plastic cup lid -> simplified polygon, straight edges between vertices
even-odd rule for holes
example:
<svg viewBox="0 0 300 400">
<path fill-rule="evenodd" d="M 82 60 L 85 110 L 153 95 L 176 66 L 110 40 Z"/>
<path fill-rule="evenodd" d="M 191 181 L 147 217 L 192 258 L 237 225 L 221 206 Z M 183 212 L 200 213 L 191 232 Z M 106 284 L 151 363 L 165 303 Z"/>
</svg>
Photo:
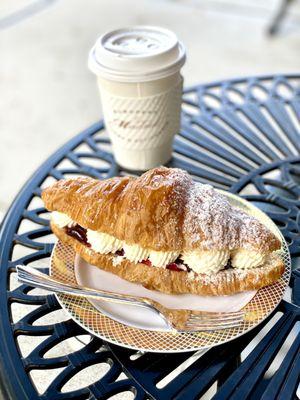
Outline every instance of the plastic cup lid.
<svg viewBox="0 0 300 400">
<path fill-rule="evenodd" d="M 186 56 L 184 46 L 178 40 L 175 34 L 167 29 L 149 26 L 135 26 L 133 27 L 120 29 L 109 32 L 101 36 L 96 42 L 89 55 L 89 68 L 97 75 L 107 79 L 124 82 L 131 82 L 146 81 L 163 78 L 177 72 L 181 68 L 185 61 Z"/>
</svg>

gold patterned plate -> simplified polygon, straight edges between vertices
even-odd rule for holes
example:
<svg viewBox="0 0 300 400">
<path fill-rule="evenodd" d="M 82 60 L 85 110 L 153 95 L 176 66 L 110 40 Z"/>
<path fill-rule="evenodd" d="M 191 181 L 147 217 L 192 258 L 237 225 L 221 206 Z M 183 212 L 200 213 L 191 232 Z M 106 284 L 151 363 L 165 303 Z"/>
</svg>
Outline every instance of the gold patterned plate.
<svg viewBox="0 0 300 400">
<path fill-rule="evenodd" d="M 231 203 L 257 218 L 277 235 L 282 240 L 282 247 L 279 253 L 284 261 L 285 265 L 285 271 L 281 278 L 273 285 L 260 289 L 252 299 L 244 308 L 246 312 L 253 316 L 253 320 L 248 320 L 237 327 L 223 330 L 217 330 L 210 332 L 178 333 L 174 331 L 156 331 L 141 329 L 123 324 L 101 313 L 92 303 L 85 299 L 68 295 L 61 294 L 57 295 L 58 300 L 76 322 L 92 334 L 112 343 L 133 349 L 154 352 L 183 352 L 202 349 L 215 346 L 232 340 L 246 333 L 267 318 L 280 302 L 289 283 L 291 271 L 291 261 L 287 244 L 278 228 L 266 214 L 245 200 L 227 192 L 222 192 Z M 51 259 L 51 275 L 65 282 L 72 284 L 77 284 L 74 268 L 76 255 L 73 249 L 59 241 L 54 248 Z"/>
</svg>

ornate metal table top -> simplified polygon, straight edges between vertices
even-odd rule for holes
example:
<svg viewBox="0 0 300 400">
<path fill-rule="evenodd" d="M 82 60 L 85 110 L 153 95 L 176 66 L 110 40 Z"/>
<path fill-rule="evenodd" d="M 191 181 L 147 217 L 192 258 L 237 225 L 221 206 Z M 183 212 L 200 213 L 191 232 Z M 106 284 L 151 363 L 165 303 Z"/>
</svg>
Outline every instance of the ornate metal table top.
<svg viewBox="0 0 300 400">
<path fill-rule="evenodd" d="M 15 276 L 15 264 L 22 263 L 47 267 L 53 243 L 46 212 L 39 197 L 41 189 L 56 179 L 84 174 L 102 179 L 127 172 L 119 168 L 114 161 L 104 127 L 101 121 L 75 137 L 60 149 L 42 165 L 25 185 L 12 205 L 1 226 L 0 269 L 0 333 L 0 363 L 1 389 L 5 399 L 103 399 L 131 390 L 135 399 L 153 398 L 162 399 L 195 399 L 218 386 L 214 399 L 295 399 L 300 371 L 300 336 L 296 324 L 300 317 L 300 311 L 296 304 L 300 304 L 299 272 L 295 271 L 291 283 L 293 304 L 283 301 L 266 322 L 253 331 L 229 344 L 213 348 L 200 358 L 196 352 L 172 355 L 142 354 L 105 343 L 99 339 L 87 336 L 79 342 L 75 338 L 87 333 L 63 313 L 54 295 L 46 295 L 30 287 L 17 284 Z M 185 91 L 184 97 L 181 132 L 177 135 L 174 146 L 174 156 L 169 166 L 187 169 L 195 179 L 241 195 L 267 212 L 280 228 L 289 244 L 295 270 L 300 265 L 300 75 L 239 79 L 196 86 Z M 273 360 L 283 354 L 281 349 L 288 335 L 293 336 L 292 343 L 277 372 L 272 371 Z M 95 382 L 90 382 L 87 377 L 90 368 L 101 363 L 106 363 L 107 372 Z M 73 350 L 67 354 L 62 343 L 72 343 Z M 24 354 L 25 342 L 30 342 L 30 353 Z M 61 352 L 51 356 L 54 346 L 60 346 Z M 37 385 L 38 378 L 44 382 L 43 389 Z M 123 369 L 128 377 L 119 378 Z M 15 311 L 18 307 L 24 308 L 22 313 Z"/>
</svg>

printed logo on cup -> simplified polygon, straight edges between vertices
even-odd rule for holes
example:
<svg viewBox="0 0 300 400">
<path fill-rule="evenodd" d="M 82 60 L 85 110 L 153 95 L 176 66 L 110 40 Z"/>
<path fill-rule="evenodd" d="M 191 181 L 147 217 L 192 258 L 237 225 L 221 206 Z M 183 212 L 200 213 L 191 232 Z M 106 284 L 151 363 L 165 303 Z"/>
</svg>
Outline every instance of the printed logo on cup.
<svg viewBox="0 0 300 400">
<path fill-rule="evenodd" d="M 180 126 L 180 110 L 182 90 L 182 83 L 180 82 L 177 86 L 166 92 L 152 96 L 140 98 L 131 98 L 112 96 L 109 92 L 102 90 L 101 95 L 106 126 L 111 135 L 113 141 L 113 135 L 122 143 L 122 146 L 135 149 L 154 148 L 162 143 L 170 141 L 175 133 L 179 132 Z"/>
</svg>

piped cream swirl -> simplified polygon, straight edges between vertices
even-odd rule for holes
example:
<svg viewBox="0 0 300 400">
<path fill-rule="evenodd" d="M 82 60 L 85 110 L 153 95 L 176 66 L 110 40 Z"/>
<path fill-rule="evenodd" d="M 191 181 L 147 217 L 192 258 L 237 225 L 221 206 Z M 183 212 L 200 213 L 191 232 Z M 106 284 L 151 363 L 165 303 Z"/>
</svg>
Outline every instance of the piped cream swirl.
<svg viewBox="0 0 300 400">
<path fill-rule="evenodd" d="M 114 253 L 119 250 L 121 250 L 123 246 L 123 242 L 116 238 L 108 234 L 95 231 L 88 229 L 87 232 L 87 239 L 90 244 L 92 249 L 95 251 L 103 254 Z"/>
<path fill-rule="evenodd" d="M 225 267 L 228 262 L 230 256 L 230 252 L 228 250 L 210 251 L 195 250 L 190 252 L 185 252 L 182 257 L 184 262 L 192 269 L 197 273 L 206 274 L 211 274 L 216 273 Z"/>
<path fill-rule="evenodd" d="M 149 258 L 153 266 L 160 267 L 164 267 L 172 262 L 176 260 L 180 253 L 172 251 L 168 252 L 155 251 L 143 248 L 138 245 L 129 245 L 124 242 L 123 246 L 125 257 L 131 261 L 136 263 L 140 262 Z"/>
<path fill-rule="evenodd" d="M 130 260 L 132 262 L 137 263 L 148 258 L 149 250 L 143 248 L 138 245 L 134 244 L 135 245 L 129 245 L 125 243 L 123 243 L 124 254 L 126 258 Z"/>
<path fill-rule="evenodd" d="M 232 267 L 242 269 L 249 269 L 258 267 L 264 264 L 267 254 L 240 248 L 231 252 L 231 263 Z"/>
<path fill-rule="evenodd" d="M 154 266 L 160 267 L 164 267 L 169 264 L 175 261 L 178 257 L 180 253 L 181 252 L 171 251 L 167 252 L 157 251 L 152 251 L 152 249 L 149 253 L 149 258 L 151 262 Z"/>
<path fill-rule="evenodd" d="M 60 228 L 63 228 L 69 225 L 73 225 L 74 223 L 74 221 L 66 214 L 60 212 L 54 211 L 51 214 L 51 218 L 55 225 L 56 225 Z"/>
</svg>

